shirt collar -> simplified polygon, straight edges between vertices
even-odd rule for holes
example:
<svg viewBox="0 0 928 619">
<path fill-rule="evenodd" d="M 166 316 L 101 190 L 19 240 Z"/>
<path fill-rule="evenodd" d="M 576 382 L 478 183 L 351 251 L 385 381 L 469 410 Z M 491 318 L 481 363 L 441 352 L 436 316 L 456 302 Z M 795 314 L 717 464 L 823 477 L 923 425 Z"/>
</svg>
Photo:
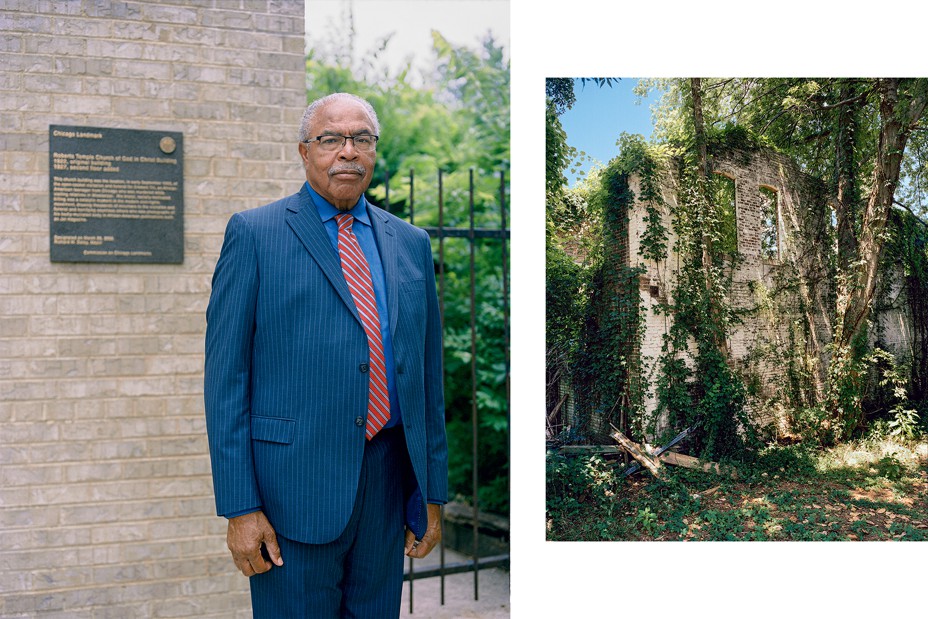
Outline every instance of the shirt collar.
<svg viewBox="0 0 928 619">
<path fill-rule="evenodd" d="M 339 210 L 326 200 L 317 192 L 311 186 L 308 181 L 305 181 L 305 185 L 308 190 L 322 222 L 325 223 L 343 211 Z M 365 196 L 362 193 L 356 205 L 351 208 L 348 212 L 354 216 L 356 220 L 370 227 L 371 225 Z"/>
</svg>

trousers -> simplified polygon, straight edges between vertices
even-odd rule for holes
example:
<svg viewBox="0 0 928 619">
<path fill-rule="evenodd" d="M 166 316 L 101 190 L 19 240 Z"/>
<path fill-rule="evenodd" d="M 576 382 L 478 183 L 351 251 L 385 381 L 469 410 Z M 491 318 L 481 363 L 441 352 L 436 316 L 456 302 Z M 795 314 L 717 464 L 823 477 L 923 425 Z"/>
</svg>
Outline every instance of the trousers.
<svg viewBox="0 0 928 619">
<path fill-rule="evenodd" d="M 400 616 L 404 554 L 403 477 L 408 461 L 402 426 L 381 431 L 366 444 L 354 507 L 346 528 L 335 541 L 325 544 L 306 544 L 277 536 L 284 565 L 249 578 L 254 619 L 314 618 L 323 619 L 381 619 Z"/>
</svg>

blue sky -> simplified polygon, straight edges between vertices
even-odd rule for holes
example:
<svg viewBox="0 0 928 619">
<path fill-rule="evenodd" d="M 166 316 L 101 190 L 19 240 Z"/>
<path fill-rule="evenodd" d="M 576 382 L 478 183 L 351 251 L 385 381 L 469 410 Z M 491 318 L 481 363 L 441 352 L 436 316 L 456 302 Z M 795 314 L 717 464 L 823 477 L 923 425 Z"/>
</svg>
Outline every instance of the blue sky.
<svg viewBox="0 0 928 619">
<path fill-rule="evenodd" d="M 635 78 L 622 78 L 618 83 L 614 83 L 611 88 L 607 86 L 600 87 L 590 81 L 583 85 L 579 80 L 575 80 L 576 103 L 559 118 L 567 135 L 568 144 L 592 157 L 599 162 L 605 164 L 620 152 L 615 143 L 622 132 L 642 134 L 646 139 L 650 137 L 652 129 L 650 104 L 659 100 L 659 93 L 651 92 L 649 98 L 636 104 L 637 99 L 632 90 L 639 80 Z M 577 178 L 567 169 L 568 186 L 575 186 Z M 592 164 L 585 161 L 581 168 L 588 170 Z"/>
</svg>

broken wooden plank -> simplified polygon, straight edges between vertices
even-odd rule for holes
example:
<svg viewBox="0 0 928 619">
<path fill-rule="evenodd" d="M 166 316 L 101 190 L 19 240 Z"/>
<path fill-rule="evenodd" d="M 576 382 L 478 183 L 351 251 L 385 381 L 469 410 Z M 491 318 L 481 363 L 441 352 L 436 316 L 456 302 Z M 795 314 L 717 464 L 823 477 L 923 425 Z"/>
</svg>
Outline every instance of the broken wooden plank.
<svg viewBox="0 0 928 619">
<path fill-rule="evenodd" d="M 610 455 L 620 455 L 625 452 L 619 447 L 612 445 L 565 445 L 558 448 L 560 453 L 572 455 L 597 454 Z"/>
<path fill-rule="evenodd" d="M 657 479 L 663 479 L 660 469 L 660 465 L 648 456 L 620 431 L 613 426 L 612 438 L 618 442 L 629 454 L 643 466 L 649 470 Z"/>
<path fill-rule="evenodd" d="M 670 442 L 654 452 L 654 455 L 658 456 L 677 444 L 689 435 L 692 431 L 696 429 L 697 425 L 695 424 L 687 428 L 680 433 L 675 437 Z M 640 469 L 640 465 L 636 462 L 626 469 L 623 474 L 624 478 L 636 472 Z"/>
<path fill-rule="evenodd" d="M 668 451 L 660 455 L 659 459 L 664 463 L 707 472 L 713 472 L 719 475 L 725 475 L 733 478 L 737 478 L 737 472 L 733 470 L 727 470 L 715 462 L 708 462 L 683 454 Z"/>
<path fill-rule="evenodd" d="M 737 479 L 737 472 L 733 470 L 726 470 L 717 463 L 704 461 L 697 458 L 676 452 L 670 451 L 664 451 L 657 453 L 650 449 L 644 448 L 639 444 L 632 442 L 632 445 L 640 450 L 663 463 L 708 472 L 713 472 L 719 475 L 726 475 Z"/>
</svg>

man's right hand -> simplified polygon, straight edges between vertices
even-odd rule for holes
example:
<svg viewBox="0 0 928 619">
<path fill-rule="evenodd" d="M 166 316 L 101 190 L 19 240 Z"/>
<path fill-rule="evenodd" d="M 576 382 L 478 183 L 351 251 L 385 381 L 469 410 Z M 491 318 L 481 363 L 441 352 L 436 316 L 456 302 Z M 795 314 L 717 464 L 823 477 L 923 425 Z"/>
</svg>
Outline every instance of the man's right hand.
<svg viewBox="0 0 928 619">
<path fill-rule="evenodd" d="M 276 533 L 263 512 L 259 511 L 232 518 L 228 521 L 227 544 L 231 552 L 235 564 L 242 573 L 247 577 L 266 572 L 275 565 L 281 567 L 283 563 L 276 537 Z M 268 555 L 273 563 L 268 562 L 262 555 L 261 548 L 263 542 L 266 547 Z"/>
</svg>

